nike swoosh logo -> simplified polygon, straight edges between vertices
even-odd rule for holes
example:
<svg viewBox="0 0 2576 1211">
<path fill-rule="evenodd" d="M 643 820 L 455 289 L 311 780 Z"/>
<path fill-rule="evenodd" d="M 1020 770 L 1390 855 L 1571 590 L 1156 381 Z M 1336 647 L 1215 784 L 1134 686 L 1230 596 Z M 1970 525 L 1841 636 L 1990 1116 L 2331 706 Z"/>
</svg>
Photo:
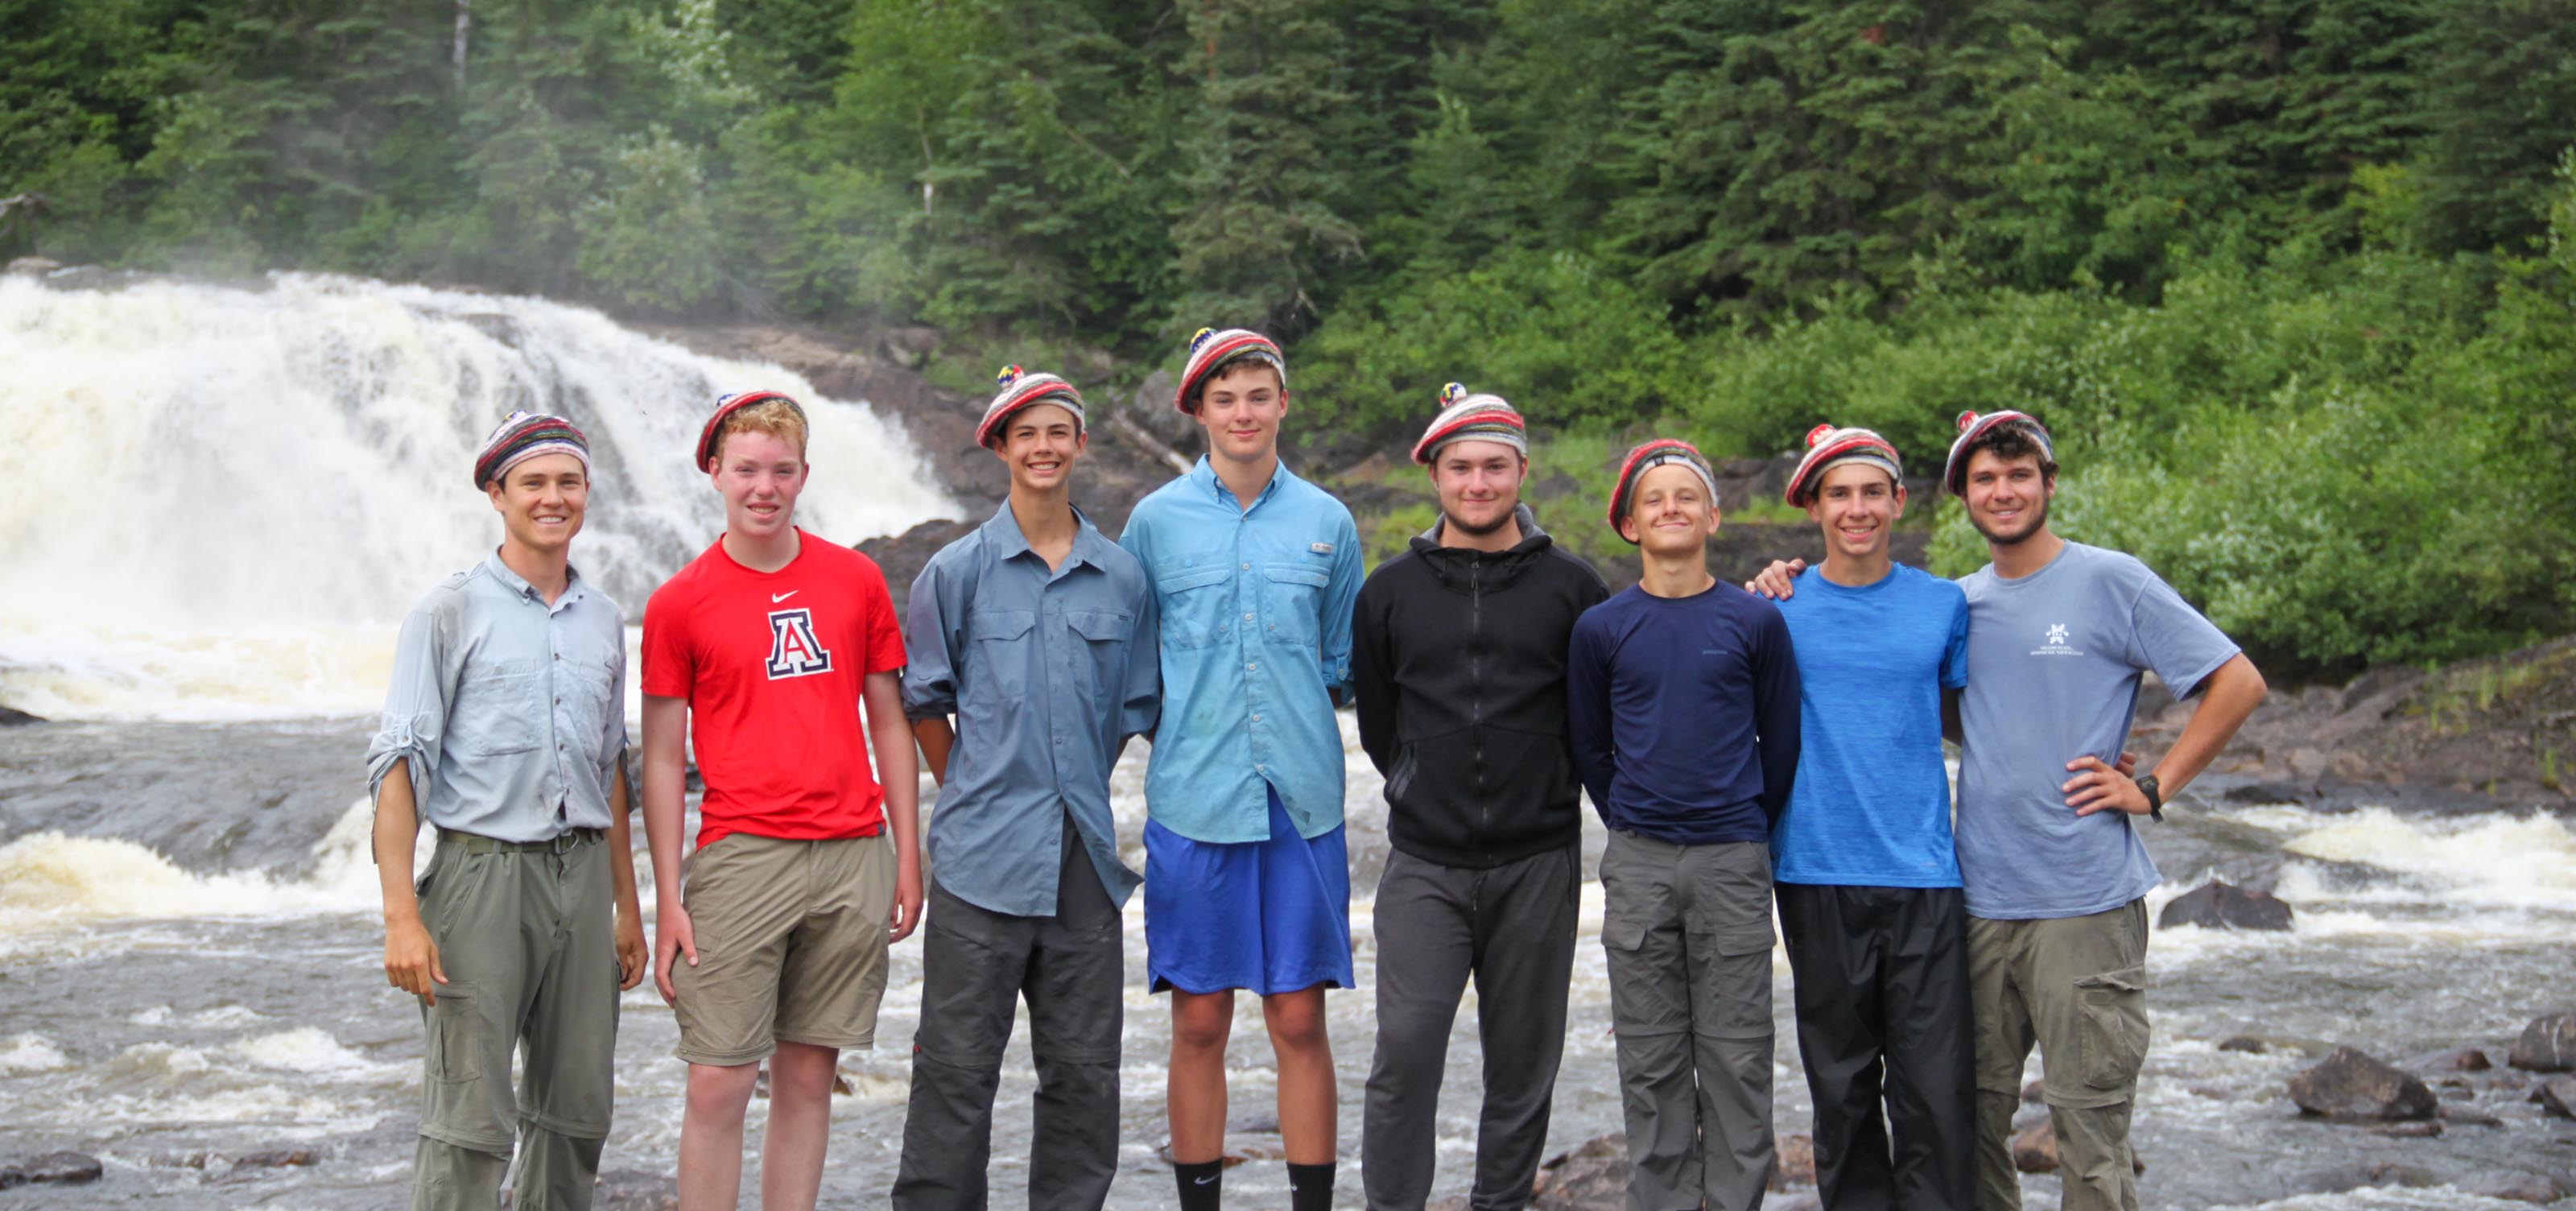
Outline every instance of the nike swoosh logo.
<svg viewBox="0 0 2576 1211">
<path fill-rule="evenodd" d="M 1206 1185 L 1212 1183 L 1218 1179 L 1213 1176 L 1206 1176 L 1192 1179 L 1195 1185 Z"/>
<path fill-rule="evenodd" d="M 783 601 L 801 591 L 802 590 L 792 590 L 785 593 L 771 594 L 771 603 L 776 604 Z"/>
</svg>

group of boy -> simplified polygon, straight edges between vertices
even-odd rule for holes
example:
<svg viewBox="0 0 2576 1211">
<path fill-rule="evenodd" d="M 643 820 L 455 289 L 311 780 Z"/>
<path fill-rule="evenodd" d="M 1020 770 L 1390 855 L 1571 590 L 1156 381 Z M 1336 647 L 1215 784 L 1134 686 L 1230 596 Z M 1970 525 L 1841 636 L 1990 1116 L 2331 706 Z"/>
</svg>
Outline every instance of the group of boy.
<svg viewBox="0 0 2576 1211">
<path fill-rule="evenodd" d="M 1188 1211 L 1219 1205 L 1235 991 L 1260 996 L 1294 1211 L 1331 1205 L 1339 1112 L 1323 992 L 1354 986 L 1338 704 L 1355 704 L 1361 746 L 1384 777 L 1391 849 L 1375 897 L 1377 1042 L 1366 1086 L 1361 1162 L 1368 1206 L 1419 1209 L 1431 1195 L 1446 1044 L 1465 989 L 1476 988 L 1484 1088 L 1470 1207 L 1524 1207 L 1548 1132 L 1580 914 L 1583 794 L 1606 825 L 1602 920 L 1634 1209 L 1758 1207 L 1771 1169 L 1772 906 L 1788 944 L 1823 1202 L 1830 1208 L 2017 1208 L 2007 1139 L 2034 1043 L 2073 1208 L 2135 1208 L 2127 1125 L 2145 1045 L 2143 895 L 2158 879 L 2134 826 L 2202 770 L 2264 694 L 2251 663 L 2141 563 L 2049 532 L 2057 470 L 2048 431 L 2019 411 L 1966 416 L 1943 473 L 1994 561 L 1956 584 L 1893 562 L 1889 538 L 1908 496 L 1896 449 L 1870 430 L 1818 427 L 1786 490 L 1823 532 L 1823 564 L 1775 563 L 1741 592 L 1708 572 L 1719 479 L 1688 443 L 1647 441 L 1619 465 L 1607 521 L 1640 551 L 1640 581 L 1616 596 L 1520 502 L 1529 467 L 1525 420 L 1508 401 L 1451 383 L 1413 454 L 1438 496 L 1439 520 L 1365 578 L 1351 514 L 1278 457 L 1289 397 L 1284 355 L 1254 331 L 1193 337 L 1174 403 L 1205 431 L 1206 457 L 1139 503 L 1114 544 L 1070 500 L 1089 435 L 1082 396 L 1060 376 L 1006 369 L 976 433 L 1010 473 L 1005 505 L 925 565 L 900 628 L 877 565 L 793 524 L 810 471 L 802 406 L 776 391 L 721 399 L 692 452 L 725 505 L 725 533 L 652 595 L 643 619 L 641 793 L 658 910 L 647 951 L 630 844 L 622 614 L 568 562 L 591 486 L 587 438 L 564 417 L 514 413 L 479 450 L 473 478 L 505 523 L 494 555 L 431 591 L 404 621 L 384 721 L 370 748 L 389 982 L 418 998 L 428 1035 L 413 1206 L 585 1208 L 608 1129 L 618 995 L 651 974 L 675 1013 L 687 1078 L 678 1164 L 682 1208 L 737 1205 L 748 1102 L 768 1068 L 760 1205 L 812 1208 L 820 1191 L 839 1050 L 872 1045 L 892 946 L 925 922 L 921 1011 L 894 1207 L 986 1206 L 993 1100 L 1021 1001 L 1037 1080 L 1027 1167 L 1031 1207 L 1103 1207 L 1117 1166 L 1125 904 L 1142 882 L 1151 987 L 1173 994 L 1167 1102 L 1176 1199 Z M 2202 703 L 2149 777 L 2122 752 L 2142 671 Z M 1142 880 L 1120 858 L 1108 779 L 1128 740 L 1151 737 Z M 916 752 L 941 790 L 920 846 Z M 1963 743 L 1955 843 L 1943 735 Z M 704 787 L 695 839 L 683 837 L 689 757 Z M 414 885 L 412 851 L 421 820 L 437 828 L 435 855 Z"/>
</svg>

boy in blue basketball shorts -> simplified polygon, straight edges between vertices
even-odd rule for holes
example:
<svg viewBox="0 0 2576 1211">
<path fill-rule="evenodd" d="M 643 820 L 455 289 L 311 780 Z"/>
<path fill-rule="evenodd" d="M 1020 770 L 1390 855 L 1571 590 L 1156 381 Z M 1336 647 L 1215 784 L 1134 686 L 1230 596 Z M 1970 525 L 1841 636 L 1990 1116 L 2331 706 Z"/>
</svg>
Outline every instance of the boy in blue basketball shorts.
<svg viewBox="0 0 2576 1211">
<path fill-rule="evenodd" d="M 1237 988 L 1260 993 L 1278 1072 L 1278 1114 L 1296 1211 L 1330 1207 L 1336 1149 L 1336 1086 L 1324 1017 L 1324 988 L 1353 985 L 1343 813 L 1344 755 L 1333 704 L 1350 687 L 1353 607 L 1362 581 L 1356 528 L 1346 507 L 1281 464 L 1276 435 L 1289 406 L 1282 353 L 1269 338 L 1241 329 L 1199 333 L 1192 342 L 1175 405 L 1205 428 L 1208 452 L 1192 470 L 1139 502 L 1120 540 L 1154 584 L 1165 700 L 1147 771 L 1146 933 L 1152 986 L 1172 990 L 1174 1031 L 1167 1084 L 1172 1159 L 1184 1211 L 1217 1207 L 1226 1110 L 1225 1053 Z"/>
</svg>

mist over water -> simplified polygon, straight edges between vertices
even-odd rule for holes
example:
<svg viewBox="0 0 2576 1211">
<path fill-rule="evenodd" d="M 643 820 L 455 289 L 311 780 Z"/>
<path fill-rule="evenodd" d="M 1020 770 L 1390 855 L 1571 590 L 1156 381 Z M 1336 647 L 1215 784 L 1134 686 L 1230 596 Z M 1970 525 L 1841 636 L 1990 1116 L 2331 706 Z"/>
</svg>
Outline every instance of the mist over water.
<svg viewBox="0 0 2576 1211">
<path fill-rule="evenodd" d="M 821 400 L 806 381 L 778 366 L 710 358 L 620 327 L 600 313 L 547 301 L 284 273 L 254 287 L 151 280 L 109 290 L 50 288 L 28 278 L 0 279 L 0 568 L 0 703 L 63 719 L 226 719 L 362 714 L 379 702 L 394 624 L 428 586 L 482 558 L 499 540 L 498 518 L 471 484 L 472 455 L 486 434 L 514 408 L 566 414 L 591 436 L 595 483 L 574 563 L 639 620 L 647 593 L 721 531 L 721 508 L 688 453 L 717 394 L 756 388 L 785 389 L 809 406 L 815 478 L 798 506 L 801 525 L 836 541 L 852 541 L 955 512 L 899 428 L 859 403 Z"/>
</svg>

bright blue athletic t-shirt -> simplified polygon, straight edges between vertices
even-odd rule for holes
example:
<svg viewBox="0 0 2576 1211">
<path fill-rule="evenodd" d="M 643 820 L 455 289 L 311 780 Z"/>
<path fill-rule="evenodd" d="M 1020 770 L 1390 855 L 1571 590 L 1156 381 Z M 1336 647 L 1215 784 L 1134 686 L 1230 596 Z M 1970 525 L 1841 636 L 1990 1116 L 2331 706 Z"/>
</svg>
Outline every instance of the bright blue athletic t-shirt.
<svg viewBox="0 0 2576 1211">
<path fill-rule="evenodd" d="M 1803 884 L 1921 888 L 1960 887 L 1962 880 L 1953 842 L 1950 785 L 1942 753 L 1941 692 L 1966 685 L 1969 609 L 1960 585 L 1900 564 L 1877 582 L 1857 588 L 1834 584 L 1815 566 L 1796 578 L 1793 595 L 1777 604 L 1789 628 L 1799 671 L 1802 746 L 1790 803 L 1773 828 L 1772 846 L 1776 881 Z"/>
</svg>

